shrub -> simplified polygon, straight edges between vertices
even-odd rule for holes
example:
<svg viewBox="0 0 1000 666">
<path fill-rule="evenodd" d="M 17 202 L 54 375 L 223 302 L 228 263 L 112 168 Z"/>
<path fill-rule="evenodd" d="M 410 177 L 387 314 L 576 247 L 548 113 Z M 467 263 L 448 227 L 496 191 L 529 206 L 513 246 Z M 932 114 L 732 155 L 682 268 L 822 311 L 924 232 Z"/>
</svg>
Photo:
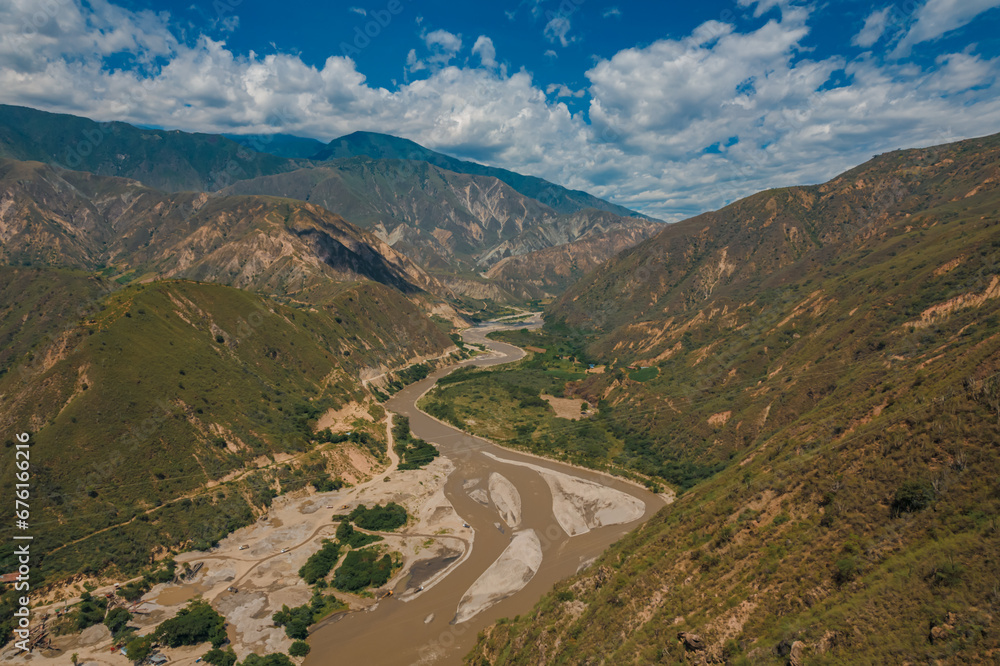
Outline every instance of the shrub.
<svg viewBox="0 0 1000 666">
<path fill-rule="evenodd" d="M 241 666 L 294 666 L 294 664 L 287 655 L 280 653 L 274 653 L 262 657 L 255 654 L 248 655 L 246 659 L 241 664 Z"/>
<path fill-rule="evenodd" d="M 964 567 L 950 562 L 934 567 L 928 577 L 931 585 L 940 586 L 953 587 L 957 585 L 961 582 L 964 571 Z"/>
<path fill-rule="evenodd" d="M 349 515 L 349 519 L 361 528 L 374 531 L 391 531 L 404 525 L 407 519 L 407 513 L 404 507 L 394 502 L 389 502 L 385 506 L 377 505 L 369 509 L 364 505 L 357 506 Z"/>
<path fill-rule="evenodd" d="M 935 493 L 931 484 L 925 481 L 910 481 L 903 484 L 896 492 L 891 505 L 891 515 L 896 518 L 903 513 L 910 513 L 922 510 L 930 505 L 935 498 Z"/>
<path fill-rule="evenodd" d="M 853 579 L 858 573 L 859 567 L 856 559 L 852 557 L 847 557 L 837 561 L 835 566 L 834 579 L 838 584 L 843 584 Z"/>
<path fill-rule="evenodd" d="M 309 606 L 305 605 L 293 608 L 283 605 L 282 610 L 274 614 L 272 618 L 276 626 L 284 626 L 286 635 L 291 638 L 300 640 L 308 637 L 308 627 L 312 624 L 313 618 L 313 614 L 312 610 Z"/>
<path fill-rule="evenodd" d="M 305 641 L 298 640 L 293 642 L 289 649 L 289 655 L 296 657 L 305 656 L 309 653 L 311 648 Z"/>
<path fill-rule="evenodd" d="M 237 660 L 237 656 L 231 647 L 224 651 L 218 648 L 214 648 L 205 654 L 202 659 L 207 663 L 217 666 L 234 666 Z"/>
</svg>

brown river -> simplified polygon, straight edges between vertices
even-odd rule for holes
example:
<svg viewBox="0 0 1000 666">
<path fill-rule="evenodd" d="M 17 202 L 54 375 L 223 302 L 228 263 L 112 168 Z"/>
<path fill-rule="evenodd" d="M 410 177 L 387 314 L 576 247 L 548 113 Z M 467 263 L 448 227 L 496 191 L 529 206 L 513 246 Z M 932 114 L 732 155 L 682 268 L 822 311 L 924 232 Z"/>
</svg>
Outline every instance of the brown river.
<svg viewBox="0 0 1000 666">
<path fill-rule="evenodd" d="M 510 451 L 433 419 L 416 408 L 415 402 L 442 377 L 457 366 L 442 369 L 397 393 L 386 405 L 390 411 L 409 417 L 413 434 L 434 444 L 456 467 L 446 482 L 445 493 L 459 515 L 476 531 L 471 555 L 442 580 L 407 602 L 392 597 L 383 600 L 371 611 L 347 614 L 316 629 L 309 639 L 312 650 L 304 666 L 326 666 L 334 664 L 360 664 L 379 666 L 426 664 L 459 664 L 474 644 L 478 632 L 500 618 L 526 613 L 558 581 L 570 576 L 602 553 L 606 548 L 664 506 L 664 500 L 641 487 L 610 476 Z M 516 531 L 533 530 L 541 545 L 541 564 L 529 582 L 519 591 L 465 621 L 453 624 L 461 598 L 511 543 L 513 531 L 502 522 L 496 509 L 475 501 L 467 491 L 469 482 L 487 479 L 495 471 L 510 481 L 520 495 L 522 516 Z M 641 518 L 620 524 L 596 527 L 572 537 L 561 526 L 554 511 L 552 490 L 537 470 L 505 461 L 526 463 L 622 491 L 645 504 Z M 498 326 L 469 328 L 463 336 L 469 342 L 486 344 L 494 354 L 461 363 L 483 367 L 519 360 L 525 353 L 515 346 L 486 339 L 485 334 Z M 408 587 L 405 579 L 396 588 L 397 595 Z M 525 328 L 524 322 L 511 328 Z"/>
</svg>

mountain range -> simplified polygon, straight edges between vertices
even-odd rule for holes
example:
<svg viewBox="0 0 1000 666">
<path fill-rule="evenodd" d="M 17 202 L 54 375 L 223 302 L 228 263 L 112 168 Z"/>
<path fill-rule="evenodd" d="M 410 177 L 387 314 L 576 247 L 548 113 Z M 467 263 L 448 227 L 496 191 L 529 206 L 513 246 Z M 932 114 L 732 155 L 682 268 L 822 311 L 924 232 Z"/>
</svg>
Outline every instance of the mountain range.
<svg viewBox="0 0 1000 666">
<path fill-rule="evenodd" d="M 597 260 L 608 259 L 625 241 L 646 238 L 659 228 L 659 223 L 588 194 L 563 188 L 547 181 L 452 158 L 401 138 L 371 133 L 356 133 L 335 140 L 309 155 L 322 142 L 284 135 L 224 136 L 139 128 L 118 122 L 100 123 L 88 119 L 0 104 L 0 158 L 47 163 L 55 168 L 136 180 L 149 187 L 171 193 L 186 191 L 233 194 L 265 194 L 309 201 L 377 234 L 382 240 L 441 277 L 445 287 L 436 292 L 440 297 L 489 295 L 497 299 L 518 300 L 512 291 L 490 284 L 482 271 L 505 256 L 518 256 L 587 239 L 588 253 Z M 524 263 L 523 280 L 534 284 L 540 296 L 553 296 L 564 283 L 535 273 L 531 261 Z M 567 257 L 579 251 L 569 246 Z M 607 215 L 597 216 L 591 211 L 606 211 Z"/>
<path fill-rule="evenodd" d="M 474 431 L 502 409 L 517 410 L 504 444 L 610 471 L 676 494 L 677 500 L 542 598 L 530 612 L 494 623 L 481 634 L 465 663 L 991 663 L 1000 653 L 1000 448 L 1000 135 L 881 155 L 822 184 L 768 190 L 671 226 L 542 180 L 449 157 L 396 137 L 363 131 L 324 143 L 292 136 L 226 136 L 154 130 L 2 105 L 0 112 L 0 431 L 32 433 L 38 584 L 132 575 L 165 551 L 203 547 L 263 514 L 275 495 L 377 470 L 387 449 L 381 393 L 366 381 L 429 359 L 462 357 L 453 332 L 473 316 L 547 298 L 544 331 L 503 333 L 532 354 L 514 367 L 465 372 L 445 389 L 468 399 L 434 404 L 441 417 Z M 335 445 L 314 432 L 318 416 L 350 406 L 355 438 Z M 562 418 L 550 406 L 552 396 L 580 404 L 579 418 Z M 13 545 L 0 545 L 0 566 L 14 567 Z M 14 445 L 7 435 L 0 461 L 10 469 Z M 14 492 L 9 474 L 0 492 Z"/>
</svg>

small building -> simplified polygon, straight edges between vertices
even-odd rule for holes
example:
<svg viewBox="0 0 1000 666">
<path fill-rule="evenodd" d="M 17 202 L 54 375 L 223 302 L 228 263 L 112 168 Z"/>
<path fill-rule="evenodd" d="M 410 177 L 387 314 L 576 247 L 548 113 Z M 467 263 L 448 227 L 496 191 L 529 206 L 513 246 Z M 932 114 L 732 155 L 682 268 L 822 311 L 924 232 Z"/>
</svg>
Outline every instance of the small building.
<svg viewBox="0 0 1000 666">
<path fill-rule="evenodd" d="M 16 573 L 9 573 L 0 575 L 0 584 L 11 584 L 16 582 L 19 574 L 15 572 Z"/>
<path fill-rule="evenodd" d="M 148 657 L 148 660 L 153 664 L 157 666 L 167 663 L 168 658 L 161 653 L 157 653 Z"/>
</svg>

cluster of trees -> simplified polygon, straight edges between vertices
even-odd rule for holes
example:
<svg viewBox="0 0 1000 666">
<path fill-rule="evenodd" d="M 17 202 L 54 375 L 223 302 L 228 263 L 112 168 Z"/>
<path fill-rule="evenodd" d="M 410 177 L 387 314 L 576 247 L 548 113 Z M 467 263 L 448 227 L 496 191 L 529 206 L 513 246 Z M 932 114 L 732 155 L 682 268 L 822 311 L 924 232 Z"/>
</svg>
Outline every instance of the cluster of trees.
<svg viewBox="0 0 1000 666">
<path fill-rule="evenodd" d="M 428 464 L 438 456 L 439 452 L 435 447 L 424 440 L 413 436 L 411 432 L 408 417 L 402 416 L 397 416 L 394 422 L 393 429 L 394 449 L 400 457 L 399 470 L 405 470 L 420 469 Z"/>
<path fill-rule="evenodd" d="M 343 591 L 353 592 L 371 587 L 378 587 L 385 584 L 391 576 L 393 569 L 393 563 L 390 554 L 385 554 L 380 558 L 378 552 L 372 548 L 352 551 L 347 555 L 341 567 L 337 569 L 333 582 L 334 587 Z"/>
<path fill-rule="evenodd" d="M 376 505 L 369 509 L 366 505 L 360 504 L 348 515 L 348 519 L 360 528 L 373 531 L 391 531 L 406 524 L 407 518 L 407 513 L 404 507 L 394 502 L 390 502 L 385 505 Z"/>
<path fill-rule="evenodd" d="M 309 557 L 305 564 L 301 567 L 298 573 L 306 583 L 311 585 L 326 577 L 338 560 L 340 552 L 340 545 L 337 543 L 328 539 L 324 539 L 320 550 Z"/>
<path fill-rule="evenodd" d="M 429 374 L 431 369 L 429 365 L 425 363 L 418 363 L 402 370 L 396 373 L 392 380 L 388 382 L 386 388 L 391 393 L 397 392 L 406 386 L 426 378 Z"/>
<path fill-rule="evenodd" d="M 286 605 L 282 605 L 282 610 L 271 616 L 275 626 L 284 627 L 287 637 L 300 641 L 308 636 L 308 627 L 333 612 L 347 607 L 333 595 L 323 595 L 318 584 L 309 604 L 291 608 Z M 304 649 L 300 646 L 294 649 L 297 653 Z M 302 656 L 297 654 L 290 652 L 294 656 Z M 309 646 L 305 646 L 307 652 Z"/>
<path fill-rule="evenodd" d="M 333 443 L 341 443 L 347 441 L 360 445 L 369 450 L 373 453 L 380 456 L 385 452 L 382 449 L 382 444 L 369 433 L 363 431 L 355 430 L 348 433 L 333 433 L 330 429 L 326 429 L 317 433 L 316 437 L 320 442 Z"/>
<path fill-rule="evenodd" d="M 351 547 L 353 549 L 358 549 L 375 542 L 382 540 L 382 537 L 361 532 L 355 530 L 352 524 L 349 521 L 345 520 L 340 523 L 336 532 L 336 537 L 341 544 Z"/>
<path fill-rule="evenodd" d="M 160 624 L 155 632 L 155 636 L 157 640 L 171 647 L 178 647 L 184 645 L 196 645 L 203 642 L 210 642 L 214 648 L 219 648 L 227 641 L 225 618 L 218 613 L 208 602 L 201 600 L 196 600 L 191 602 L 189 606 L 179 611 L 178 615 Z"/>
</svg>

